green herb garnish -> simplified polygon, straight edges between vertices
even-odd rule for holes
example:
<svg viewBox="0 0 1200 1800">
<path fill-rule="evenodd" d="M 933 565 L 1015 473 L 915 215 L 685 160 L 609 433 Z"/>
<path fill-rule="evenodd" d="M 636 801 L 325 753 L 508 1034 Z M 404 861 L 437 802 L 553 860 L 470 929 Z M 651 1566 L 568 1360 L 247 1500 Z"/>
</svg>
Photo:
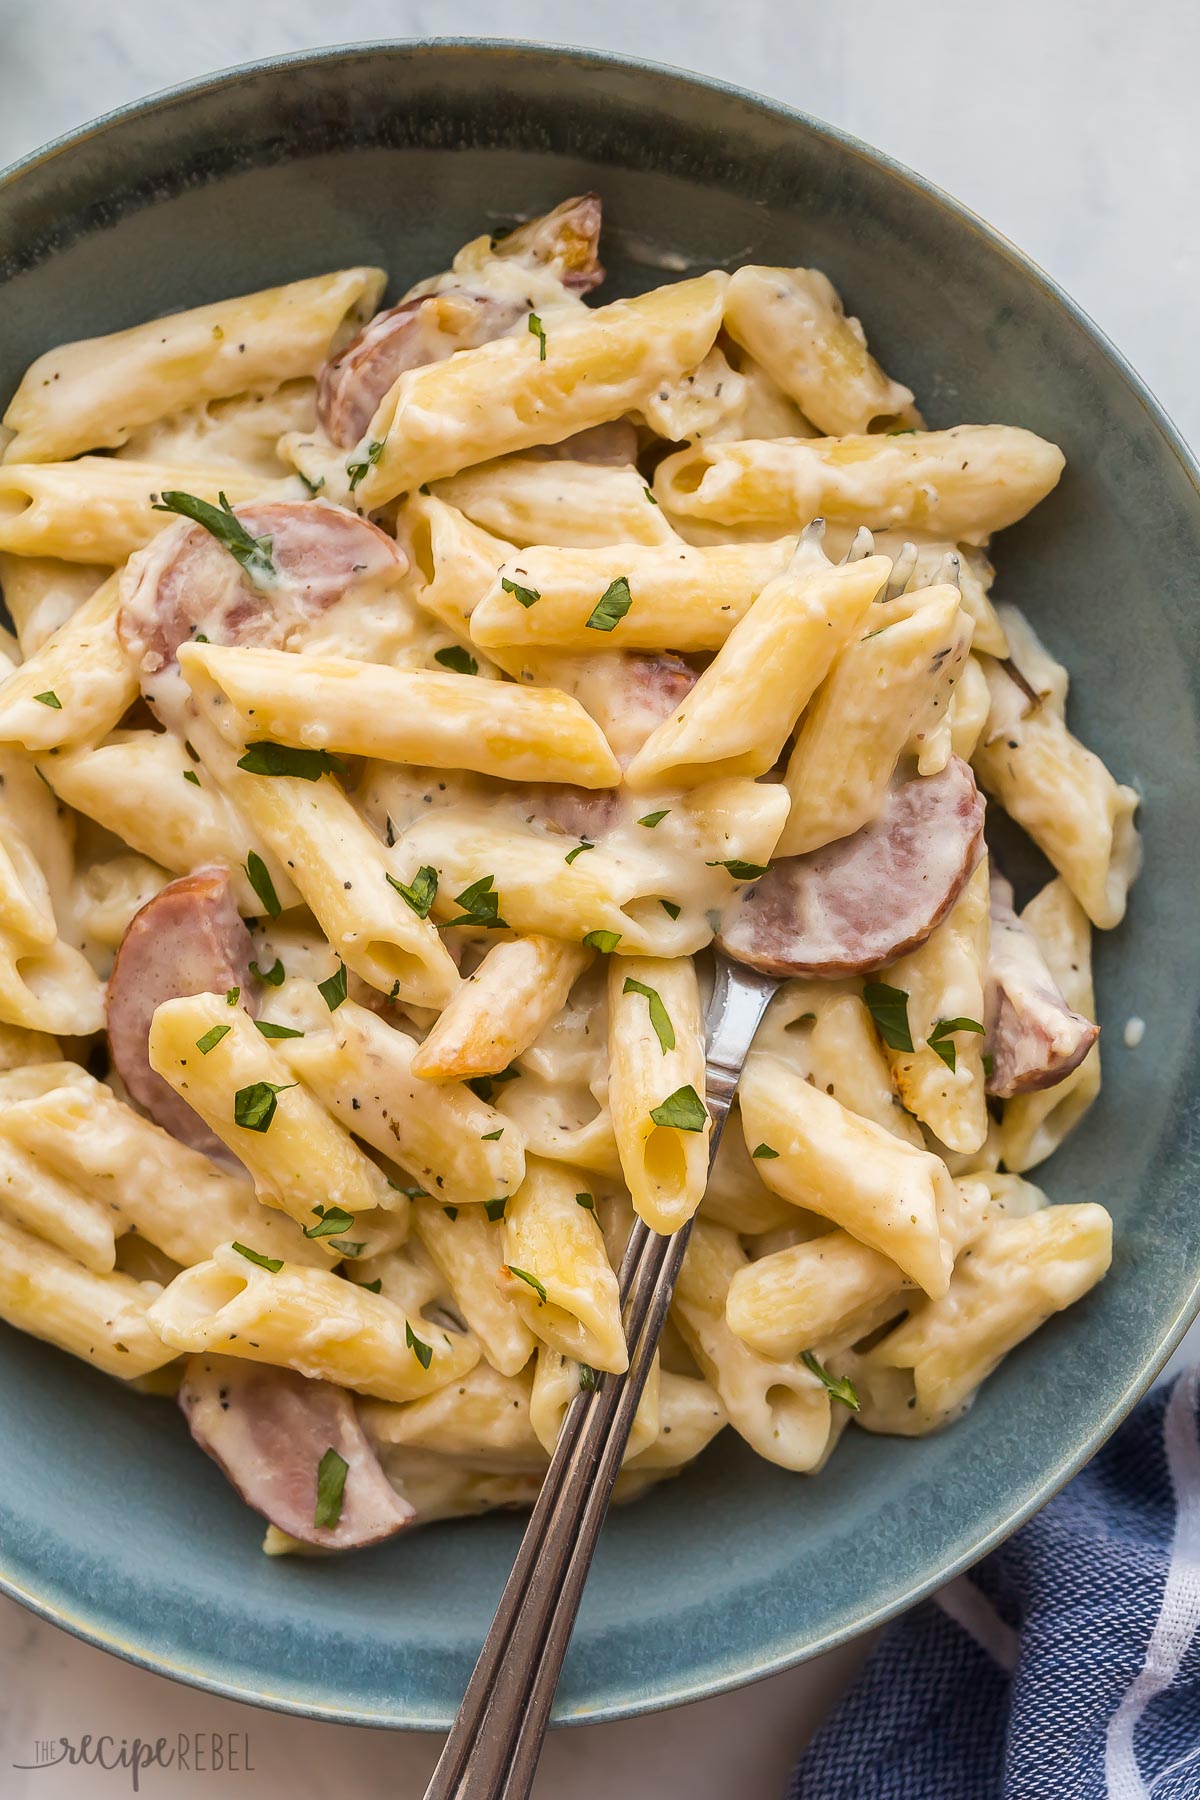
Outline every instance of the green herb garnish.
<svg viewBox="0 0 1200 1800">
<path fill-rule="evenodd" d="M 493 891 L 494 875 L 482 877 L 455 896 L 456 903 L 464 907 L 463 914 L 449 921 L 449 925 L 468 925 L 486 929 L 507 929 L 507 923 L 498 913 L 499 895 Z"/>
<path fill-rule="evenodd" d="M 458 1215 L 459 1207 L 452 1205 L 444 1205 L 442 1209 L 446 1217 L 452 1222 L 456 1220 Z"/>
<path fill-rule="evenodd" d="M 282 985 L 286 972 L 281 960 L 277 958 L 271 968 L 267 970 L 262 969 L 256 962 L 252 961 L 249 966 L 251 973 L 265 984 L 276 987 Z"/>
<path fill-rule="evenodd" d="M 580 1392 L 594 1392 L 597 1384 L 596 1373 L 593 1367 L 581 1362 L 578 1366 L 578 1383 Z"/>
<path fill-rule="evenodd" d="M 265 1020 L 254 1020 L 256 1027 L 265 1038 L 272 1039 L 293 1039 L 303 1037 L 305 1033 L 299 1029 L 290 1027 Z"/>
<path fill-rule="evenodd" d="M 504 1127 L 499 1128 L 486 1134 L 481 1134 L 481 1141 L 495 1141 L 500 1139 L 503 1135 Z"/>
<path fill-rule="evenodd" d="M 371 468 L 377 465 L 383 452 L 386 440 L 372 440 L 368 445 L 363 458 L 346 464 L 347 472 L 350 478 L 350 490 L 352 494 Z"/>
<path fill-rule="evenodd" d="M 588 932 L 581 941 L 585 947 L 592 947 L 606 954 L 613 952 L 620 940 L 622 934 L 607 930 L 599 929 Z"/>
<path fill-rule="evenodd" d="M 830 1374 L 811 1351 L 804 1351 L 800 1359 L 808 1370 L 819 1379 L 832 1399 L 840 1402 L 856 1412 L 860 1411 L 860 1403 L 854 1387 L 847 1377 L 837 1377 Z"/>
<path fill-rule="evenodd" d="M 262 859 L 255 851 L 251 850 L 248 855 L 245 866 L 248 878 L 254 891 L 270 917 L 278 917 L 282 910 L 270 873 Z"/>
<path fill-rule="evenodd" d="M 186 769 L 182 772 L 184 780 L 198 787 L 201 787 L 200 779 L 194 770 Z"/>
<path fill-rule="evenodd" d="M 984 1024 L 969 1018 L 958 1017 L 950 1019 L 936 1021 L 926 1040 L 927 1045 L 944 1063 L 952 1074 L 956 1071 L 956 1047 L 950 1035 L 958 1030 L 981 1035 L 985 1034 Z"/>
<path fill-rule="evenodd" d="M 506 577 L 501 577 L 501 585 L 503 590 L 513 596 L 523 608 L 528 609 L 541 598 L 540 590 L 524 586 Z"/>
<path fill-rule="evenodd" d="M 229 1025 L 219 1024 L 213 1026 L 196 1041 L 196 1047 L 203 1055 L 207 1055 L 232 1029 Z"/>
<path fill-rule="evenodd" d="M 317 1478 L 317 1496 L 314 1518 L 314 1528 L 333 1530 L 339 1524 L 342 1510 L 344 1488 L 349 1465 L 336 1449 L 330 1447 L 323 1454 L 318 1465 Z"/>
<path fill-rule="evenodd" d="M 427 918 L 438 890 L 438 876 L 434 868 L 427 865 L 419 868 L 411 884 L 407 886 L 388 872 L 386 879 L 420 918 Z"/>
<path fill-rule="evenodd" d="M 894 1050 L 912 1053 L 914 1048 L 907 1012 L 908 992 L 883 983 L 873 982 L 865 985 L 863 998 L 887 1046 Z"/>
<path fill-rule="evenodd" d="M 488 1201 L 483 1205 L 487 1217 L 490 1222 L 498 1222 L 504 1218 L 507 1204 L 507 1197 L 499 1197 Z"/>
<path fill-rule="evenodd" d="M 612 580 L 585 623 L 585 627 L 605 632 L 611 632 L 630 609 L 632 601 L 628 577 L 623 575 Z"/>
<path fill-rule="evenodd" d="M 453 645 L 445 647 L 434 652 L 434 660 L 448 670 L 467 676 L 475 676 L 478 672 L 478 663 L 463 646 Z"/>
<path fill-rule="evenodd" d="M 765 1142 L 761 1142 L 752 1152 L 752 1158 L 762 1160 L 777 1159 L 781 1153 Z"/>
<path fill-rule="evenodd" d="M 239 564 L 253 586 L 262 591 L 272 588 L 278 580 L 278 572 L 272 558 L 272 539 L 268 537 L 256 539 L 247 531 L 231 508 L 224 492 L 219 492 L 219 506 L 179 490 L 163 490 L 159 501 L 153 503 L 153 509 L 167 511 L 188 518 L 205 529 Z"/>
<path fill-rule="evenodd" d="M 733 880 L 740 881 L 754 881 L 769 873 L 770 865 L 761 865 L 737 859 L 726 860 L 708 861 L 705 866 L 715 867 L 719 866 L 725 868 Z"/>
<path fill-rule="evenodd" d="M 660 995 L 656 990 L 627 976 L 622 991 L 623 995 L 633 993 L 647 999 L 650 1022 L 657 1036 L 663 1055 L 675 1048 L 676 1040 L 673 1026 Z"/>
<path fill-rule="evenodd" d="M 318 990 L 330 1011 L 334 1012 L 346 1001 L 348 979 L 346 965 L 339 961 L 338 967 L 334 974 L 317 984 Z"/>
<path fill-rule="evenodd" d="M 644 494 L 649 503 L 656 506 L 659 504 L 650 487 L 646 484 L 643 489 Z"/>
<path fill-rule="evenodd" d="M 662 809 L 650 813 L 638 819 L 636 824 L 646 828 L 653 829 L 666 817 L 671 809 Z"/>
<path fill-rule="evenodd" d="M 283 1266 L 283 1259 L 269 1257 L 235 1240 L 232 1244 L 233 1249 L 252 1263 L 272 1273 L 278 1272 Z"/>
<path fill-rule="evenodd" d="M 672 920 L 676 920 L 680 916 L 681 908 L 679 904 L 661 897 L 659 903 L 662 908 Z"/>
<path fill-rule="evenodd" d="M 62 710 L 61 702 L 54 690 L 48 690 L 33 697 L 36 701 L 54 710 Z"/>
<path fill-rule="evenodd" d="M 537 1294 L 541 1303 L 547 1303 L 547 1293 L 545 1287 L 537 1277 L 526 1271 L 511 1265 L 505 1265 L 509 1273 L 526 1284 Z"/>
<path fill-rule="evenodd" d="M 433 1349 L 431 1345 L 418 1338 L 413 1331 L 410 1323 L 406 1319 L 405 1336 L 406 1346 L 411 1349 L 423 1369 L 428 1371 L 433 1357 Z"/>
<path fill-rule="evenodd" d="M 589 850 L 595 847 L 593 843 L 585 840 L 577 846 L 567 853 L 564 860 L 569 865 L 573 863 L 584 851 Z"/>
<path fill-rule="evenodd" d="M 665 1127 L 697 1132 L 702 1131 L 709 1119 L 704 1105 L 692 1085 L 685 1085 L 676 1090 L 659 1106 L 651 1110 L 650 1117 L 655 1124 Z"/>
<path fill-rule="evenodd" d="M 242 1128 L 262 1133 L 268 1131 L 277 1109 L 277 1094 L 298 1084 L 280 1084 L 262 1081 L 236 1091 L 234 1098 L 234 1119 L 236 1124 Z"/>
<path fill-rule="evenodd" d="M 291 777 L 316 783 L 323 775 L 344 773 L 344 761 L 327 749 L 299 748 L 265 740 L 248 745 L 237 764 L 238 768 L 257 775 L 275 777 Z"/>
<path fill-rule="evenodd" d="M 575 1199 L 577 1204 L 584 1209 L 594 1214 L 596 1210 L 594 1198 L 592 1194 L 587 1192 L 576 1193 Z"/>
<path fill-rule="evenodd" d="M 311 1239 L 330 1238 L 338 1235 L 354 1224 L 354 1216 L 339 1206 L 326 1207 L 319 1205 L 312 1209 L 318 1222 L 312 1226 L 304 1228 L 304 1235 Z"/>
<path fill-rule="evenodd" d="M 547 353 L 546 344 L 546 335 L 540 319 L 537 314 L 531 312 L 528 321 L 528 329 L 531 334 L 537 337 L 539 344 L 539 362 L 545 362 Z"/>
</svg>

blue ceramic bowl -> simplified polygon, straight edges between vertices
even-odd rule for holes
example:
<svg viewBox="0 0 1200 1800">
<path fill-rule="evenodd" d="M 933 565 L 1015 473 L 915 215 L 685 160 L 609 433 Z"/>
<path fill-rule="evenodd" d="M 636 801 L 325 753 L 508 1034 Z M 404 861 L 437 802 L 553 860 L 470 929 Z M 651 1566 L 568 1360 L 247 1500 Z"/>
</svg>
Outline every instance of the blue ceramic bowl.
<svg viewBox="0 0 1200 1800">
<path fill-rule="evenodd" d="M 344 49 L 234 71 L 125 110 L 25 161 L 0 182 L 0 400 L 48 345 L 345 263 L 380 262 L 400 289 L 482 229 L 591 186 L 604 194 L 607 297 L 658 283 L 667 269 L 803 262 L 824 268 L 866 323 L 883 363 L 916 390 L 933 424 L 999 420 L 1025 425 L 1064 445 L 1068 474 L 1030 521 L 1003 536 L 999 593 L 1022 603 L 1071 670 L 1074 725 L 1145 798 L 1147 867 L 1125 926 L 1097 946 L 1107 1076 L 1102 1099 L 1044 1175 L 1054 1199 L 1102 1201 L 1116 1217 L 1116 1256 L 1109 1280 L 1008 1359 L 961 1424 L 924 1444 L 849 1433 L 828 1470 L 812 1482 L 761 1463 L 728 1432 L 691 1470 L 608 1523 L 558 1695 L 562 1720 L 614 1717 L 714 1693 L 808 1657 L 894 1614 L 998 1542 L 1074 1472 L 1134 1403 L 1192 1319 L 1200 1297 L 1200 1207 L 1196 1206 L 1200 841 L 1197 683 L 1200 672 L 1200 507 L 1196 468 L 1167 420 L 1122 360 L 1047 278 L 968 213 L 882 156 L 806 118 L 714 82 L 599 55 L 516 45 L 437 43 Z M 514 1553 L 523 1522 L 510 1516 L 440 1525 L 334 1565 L 263 1559 L 260 1523 L 190 1442 L 181 1417 L 25 1337 L 1 1333 L 0 1577 L 7 1592 L 96 1644 L 211 1690 L 306 1714 L 402 1727 L 449 1723 Z M 1136 1054 L 1122 1047 L 1121 1025 L 1135 1012 L 1149 1027 Z"/>
</svg>

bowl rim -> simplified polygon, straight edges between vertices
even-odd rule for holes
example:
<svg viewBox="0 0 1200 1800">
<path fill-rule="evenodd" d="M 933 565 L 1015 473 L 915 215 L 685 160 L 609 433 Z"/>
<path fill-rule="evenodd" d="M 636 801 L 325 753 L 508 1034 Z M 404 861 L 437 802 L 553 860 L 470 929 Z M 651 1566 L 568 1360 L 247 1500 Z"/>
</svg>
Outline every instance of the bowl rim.
<svg viewBox="0 0 1200 1800">
<path fill-rule="evenodd" d="M 885 172 L 953 217 L 959 226 L 983 240 L 1090 337 L 1120 377 L 1178 461 L 1200 502 L 1200 461 L 1162 403 L 1107 334 L 1052 276 L 988 221 L 932 181 L 859 137 L 789 104 L 700 71 L 614 51 L 534 39 L 452 36 L 377 39 L 308 48 L 234 65 L 155 90 L 62 133 L 0 169 L 0 195 L 32 170 L 138 117 L 278 70 L 343 62 L 396 51 L 434 56 L 447 51 L 486 58 L 531 55 L 554 58 L 577 69 L 630 69 L 684 87 L 716 93 L 808 133 Z M 1104 1444 L 1152 1384 L 1200 1312 L 1200 1270 L 1189 1293 L 1154 1350 L 1132 1373 L 1120 1396 L 1067 1460 L 955 1559 L 853 1621 L 843 1621 L 804 1646 L 717 1670 L 711 1665 L 692 1682 L 675 1681 L 669 1691 L 635 1694 L 554 1717 L 554 1725 L 599 1724 L 665 1710 L 719 1695 L 796 1667 L 881 1626 L 972 1567 L 1053 1498 Z M 0 1591 L 42 1619 L 135 1666 L 211 1694 L 271 1711 L 326 1722 L 399 1730 L 446 1730 L 450 1724 L 393 1710 L 386 1716 L 255 1688 L 169 1658 L 27 1588 L 12 1572 L 0 1545 Z"/>
</svg>

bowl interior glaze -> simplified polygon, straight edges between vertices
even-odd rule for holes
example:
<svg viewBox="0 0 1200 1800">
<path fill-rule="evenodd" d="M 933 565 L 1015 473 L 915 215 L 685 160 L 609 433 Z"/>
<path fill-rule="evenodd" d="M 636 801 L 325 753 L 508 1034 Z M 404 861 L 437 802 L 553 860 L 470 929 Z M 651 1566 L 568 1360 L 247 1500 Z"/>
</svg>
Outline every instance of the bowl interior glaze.
<svg viewBox="0 0 1200 1800">
<path fill-rule="evenodd" d="M 1072 723 L 1144 797 L 1147 869 L 1124 927 L 1097 944 L 1107 1084 L 1086 1125 L 1043 1173 L 1054 1199 L 1103 1201 L 1118 1222 L 1115 1266 L 1103 1287 L 1011 1357 L 955 1429 L 922 1444 L 849 1433 L 827 1471 L 812 1482 L 762 1464 L 728 1432 L 692 1469 L 608 1523 L 557 1700 L 564 1721 L 615 1716 L 712 1693 L 812 1654 L 889 1615 L 994 1543 L 1071 1473 L 1133 1403 L 1195 1312 L 1200 1261 L 1196 1016 L 1200 949 L 1194 925 L 1200 841 L 1197 711 L 1200 509 L 1194 468 L 1168 423 L 1111 348 L 1050 283 L 987 228 L 899 167 L 812 121 L 711 82 L 593 54 L 517 46 L 446 43 L 342 50 L 237 71 L 129 109 L 27 161 L 0 186 L 0 398 L 6 400 L 28 362 L 53 343 L 350 262 L 385 264 L 395 290 L 436 269 L 465 238 L 592 186 L 604 195 L 609 297 L 712 266 L 803 262 L 824 268 L 862 319 L 885 366 L 914 387 L 932 424 L 1000 420 L 1026 425 L 1064 445 L 1069 471 L 1051 500 L 999 542 L 999 596 L 1020 602 L 1072 671 Z M 437 1526 L 337 1565 L 262 1558 L 260 1519 L 245 1509 L 168 1404 L 139 1397 L 36 1342 L 3 1329 L 0 1422 L 8 1466 L 0 1491 L 0 1575 L 7 1590 L 82 1635 L 166 1673 L 266 1705 L 363 1722 L 435 1728 L 449 1723 L 514 1553 L 522 1521 L 506 1516 Z M 1125 1049 L 1120 1028 L 1136 1012 L 1148 1022 L 1140 1050 Z"/>
</svg>

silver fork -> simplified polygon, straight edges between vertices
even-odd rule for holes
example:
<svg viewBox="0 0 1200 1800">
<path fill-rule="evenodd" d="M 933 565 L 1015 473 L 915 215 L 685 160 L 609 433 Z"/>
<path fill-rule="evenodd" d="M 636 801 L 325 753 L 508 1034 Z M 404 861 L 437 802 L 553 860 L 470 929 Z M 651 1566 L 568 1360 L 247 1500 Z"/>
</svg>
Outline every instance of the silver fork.
<svg viewBox="0 0 1200 1800">
<path fill-rule="evenodd" d="M 594 1393 L 582 1392 L 571 1402 L 550 1466 L 483 1648 L 426 1794 L 426 1800 L 525 1800 L 530 1792 L 560 1674 L 590 1564 L 690 1235 L 690 1222 L 668 1238 L 635 1221 L 619 1273 L 630 1365 L 625 1376 L 603 1375 Z M 715 1157 L 746 1056 L 766 1006 L 782 978 L 741 966 L 717 953 L 713 993 L 706 1012 L 706 1094 L 711 1121 L 710 1167 Z"/>
<path fill-rule="evenodd" d="M 595 1392 L 580 1392 L 569 1406 L 551 1463 L 491 1627 L 424 1800 L 527 1800 L 548 1726 L 553 1700 L 591 1562 L 691 1232 L 690 1222 L 668 1238 L 652 1232 L 639 1219 L 631 1231 L 618 1276 L 630 1363 L 626 1374 L 598 1376 Z M 735 960 L 714 945 L 715 981 L 706 1014 L 706 1097 L 712 1124 L 709 1161 L 711 1170 L 747 1055 L 769 1000 L 791 969 L 759 970 Z M 894 569 L 889 595 L 902 591 L 912 574 L 917 552 L 906 546 Z M 873 553 L 872 534 L 860 529 L 841 561 L 854 562 Z M 826 529 L 820 518 L 807 526 L 803 537 L 819 545 Z"/>
</svg>

